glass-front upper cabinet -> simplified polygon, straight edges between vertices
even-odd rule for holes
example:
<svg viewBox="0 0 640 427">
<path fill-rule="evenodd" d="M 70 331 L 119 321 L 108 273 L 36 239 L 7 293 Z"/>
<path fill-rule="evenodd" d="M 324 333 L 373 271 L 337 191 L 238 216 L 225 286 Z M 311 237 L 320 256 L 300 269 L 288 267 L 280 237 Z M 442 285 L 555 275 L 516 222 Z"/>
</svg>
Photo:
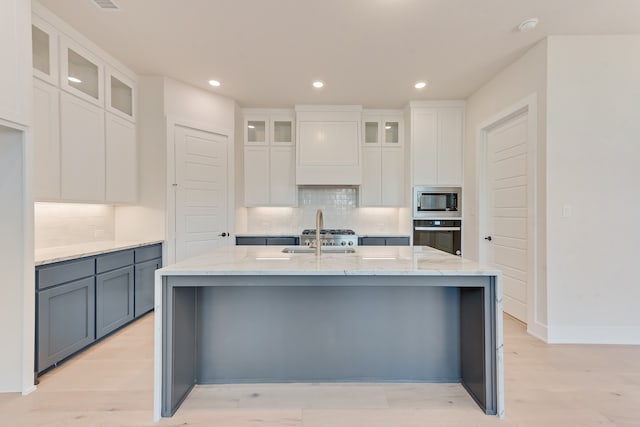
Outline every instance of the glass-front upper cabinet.
<svg viewBox="0 0 640 427">
<path fill-rule="evenodd" d="M 126 119 L 135 121 L 135 106 L 136 94 L 135 81 L 125 75 L 110 67 L 107 67 L 106 78 L 106 109 L 109 111 Z"/>
<path fill-rule="evenodd" d="M 245 144 L 250 145 L 267 145 L 267 138 L 269 134 L 268 129 L 268 121 L 266 117 L 254 116 L 245 116 L 244 125 L 245 123 Z"/>
<path fill-rule="evenodd" d="M 272 144 L 279 145 L 294 145 L 295 141 L 294 136 L 295 134 L 293 114 L 288 114 L 284 112 L 282 114 L 276 113 L 272 113 L 270 117 L 271 139 Z"/>
<path fill-rule="evenodd" d="M 396 146 L 400 144 L 400 122 L 396 120 L 384 120 L 384 145 L 392 145 Z"/>
<path fill-rule="evenodd" d="M 89 52 L 66 37 L 62 37 L 60 41 L 61 49 L 61 73 L 60 84 L 63 89 L 83 99 L 102 106 L 103 104 L 103 65 L 100 60 Z"/>
<path fill-rule="evenodd" d="M 374 144 L 376 145 L 380 143 L 379 134 L 379 123 L 376 119 L 375 121 L 371 120 L 364 120 L 364 141 L 365 145 Z"/>
<path fill-rule="evenodd" d="M 50 25 L 34 14 L 32 17 L 32 51 L 33 73 L 34 76 L 56 86 L 58 82 L 58 36 L 56 30 Z"/>
</svg>

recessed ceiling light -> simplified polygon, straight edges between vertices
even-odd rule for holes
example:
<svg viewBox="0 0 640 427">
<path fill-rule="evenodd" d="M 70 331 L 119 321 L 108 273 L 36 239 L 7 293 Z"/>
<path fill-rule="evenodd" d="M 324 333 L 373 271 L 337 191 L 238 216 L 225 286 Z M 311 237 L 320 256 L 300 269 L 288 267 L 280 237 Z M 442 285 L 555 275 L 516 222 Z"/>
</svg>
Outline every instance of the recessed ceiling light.
<svg viewBox="0 0 640 427">
<path fill-rule="evenodd" d="M 69 76 L 67 77 L 68 81 L 75 83 L 82 83 L 82 81 L 81 80 L 77 78 L 72 76 Z"/>
<path fill-rule="evenodd" d="M 208 84 L 214 87 L 218 87 L 222 84 L 219 81 L 215 80 L 210 80 L 209 79 Z"/>
<path fill-rule="evenodd" d="M 539 22 L 538 18 L 530 18 L 521 22 L 517 27 L 520 32 L 527 32 L 532 30 L 535 29 Z"/>
<path fill-rule="evenodd" d="M 323 87 L 324 85 L 325 84 L 321 81 L 314 81 L 316 82 L 312 82 L 314 83 L 312 84 L 314 88 L 318 88 L 318 89 Z"/>
<path fill-rule="evenodd" d="M 422 81 L 420 82 L 415 83 L 414 87 L 417 89 L 422 89 L 426 87 L 427 86 L 427 82 Z"/>
</svg>

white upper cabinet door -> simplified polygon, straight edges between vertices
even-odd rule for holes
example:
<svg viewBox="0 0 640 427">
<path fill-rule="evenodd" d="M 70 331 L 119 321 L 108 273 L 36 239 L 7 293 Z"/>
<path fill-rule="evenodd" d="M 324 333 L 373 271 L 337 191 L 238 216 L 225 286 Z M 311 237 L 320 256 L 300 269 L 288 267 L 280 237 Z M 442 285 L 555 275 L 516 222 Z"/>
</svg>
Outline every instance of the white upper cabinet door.
<svg viewBox="0 0 640 427">
<path fill-rule="evenodd" d="M 245 137 L 244 142 L 245 145 L 268 145 L 269 131 L 269 120 L 267 116 L 245 116 L 244 123 L 244 133 Z"/>
<path fill-rule="evenodd" d="M 404 179 L 404 150 L 396 148 L 389 148 L 383 147 L 381 151 L 381 206 L 392 207 L 400 207 L 404 205 L 405 186 Z"/>
<path fill-rule="evenodd" d="M 62 198 L 67 201 L 98 202 L 104 202 L 105 196 L 105 114 L 103 109 L 63 92 L 61 96 L 61 190 Z"/>
<path fill-rule="evenodd" d="M 58 44 L 58 33 L 55 28 L 34 14 L 32 17 L 32 51 L 33 75 L 57 87 L 59 79 Z"/>
<path fill-rule="evenodd" d="M 380 128 L 381 123 L 379 117 L 369 116 L 363 116 L 363 146 L 365 147 L 380 146 L 381 142 L 381 133 Z"/>
<path fill-rule="evenodd" d="M 67 37 L 62 36 L 60 40 L 61 54 L 60 52 L 61 66 L 60 84 L 61 88 L 85 100 L 100 106 L 104 108 L 104 84 L 103 71 L 104 67 L 101 61 L 87 50 Z"/>
<path fill-rule="evenodd" d="M 0 118 L 23 125 L 28 125 L 30 120 L 31 94 L 31 58 L 30 33 L 31 29 L 30 2 L 25 0 L 2 0 L 0 4 L 0 51 L 2 55 L 0 62 Z"/>
<path fill-rule="evenodd" d="M 291 146 L 272 146 L 270 150 L 269 169 L 270 167 L 269 182 L 270 193 L 269 206 L 295 206 L 297 203 L 297 189 L 295 181 L 295 147 Z"/>
<path fill-rule="evenodd" d="M 295 145 L 295 130 L 293 113 L 290 114 L 280 113 L 278 114 L 270 114 L 271 145 Z"/>
<path fill-rule="evenodd" d="M 462 154 L 463 132 L 463 110 L 456 108 L 442 109 L 438 111 L 439 138 L 437 154 L 438 172 L 437 181 L 438 185 L 462 186 Z"/>
<path fill-rule="evenodd" d="M 106 141 L 105 145 L 106 153 L 106 201 L 114 203 L 135 203 L 137 199 L 137 162 L 136 129 L 135 124 L 110 113 L 106 113 L 105 121 Z"/>
<path fill-rule="evenodd" d="M 134 122 L 136 118 L 136 84 L 134 80 L 119 72 L 111 67 L 106 67 L 106 71 L 105 75 L 106 79 L 105 83 L 106 91 L 106 110 L 121 117 Z"/>
<path fill-rule="evenodd" d="M 381 138 L 383 146 L 392 147 L 399 147 L 403 145 L 403 122 L 401 118 L 385 118 L 381 120 L 381 130 L 382 136 Z"/>
<path fill-rule="evenodd" d="M 244 196 L 245 206 L 267 206 L 269 203 L 269 147 L 247 146 L 244 149 Z"/>
<path fill-rule="evenodd" d="M 437 184 L 437 150 L 438 146 L 437 135 L 437 112 L 434 110 L 414 110 L 411 117 L 412 149 L 411 155 L 413 175 L 413 185 L 430 185 Z"/>
<path fill-rule="evenodd" d="M 33 116 L 34 164 L 35 181 L 34 186 L 34 195 L 36 200 L 41 201 L 59 200 L 61 195 L 60 184 L 60 150 L 59 127 L 60 114 L 59 99 L 59 89 L 37 79 L 33 79 L 34 86 L 33 90 L 34 100 Z"/>
<path fill-rule="evenodd" d="M 376 147 L 364 147 L 362 152 L 363 166 L 363 177 L 360 189 L 360 203 L 362 207 L 371 207 L 380 206 L 382 201 L 382 197 L 381 193 L 382 189 L 382 153 L 380 149 Z"/>
</svg>

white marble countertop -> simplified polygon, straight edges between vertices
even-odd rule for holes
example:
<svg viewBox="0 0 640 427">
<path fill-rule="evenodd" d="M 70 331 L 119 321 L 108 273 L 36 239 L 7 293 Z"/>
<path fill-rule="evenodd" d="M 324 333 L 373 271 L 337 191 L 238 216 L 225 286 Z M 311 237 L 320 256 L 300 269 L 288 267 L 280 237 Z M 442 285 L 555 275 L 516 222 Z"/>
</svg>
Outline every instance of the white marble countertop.
<svg viewBox="0 0 640 427">
<path fill-rule="evenodd" d="M 34 259 L 36 266 L 89 256 L 97 255 L 110 252 L 135 248 L 164 242 L 161 240 L 154 240 L 148 241 L 144 241 L 105 241 L 85 243 L 55 247 L 38 249 L 35 250 Z"/>
<path fill-rule="evenodd" d="M 359 246 L 354 253 L 323 253 L 319 258 L 313 253 L 283 253 L 284 246 L 228 246 L 157 270 L 157 274 L 168 276 L 211 275 L 382 275 L 485 276 L 500 276 L 501 272 L 494 268 L 483 266 L 475 262 L 428 247 L 412 246 Z"/>
</svg>

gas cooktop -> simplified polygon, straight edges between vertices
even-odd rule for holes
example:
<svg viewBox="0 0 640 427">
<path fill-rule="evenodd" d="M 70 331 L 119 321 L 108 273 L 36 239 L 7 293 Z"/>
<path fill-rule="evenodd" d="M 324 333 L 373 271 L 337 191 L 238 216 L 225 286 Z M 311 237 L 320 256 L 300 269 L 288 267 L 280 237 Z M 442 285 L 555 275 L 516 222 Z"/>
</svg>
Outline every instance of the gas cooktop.
<svg viewBox="0 0 640 427">
<path fill-rule="evenodd" d="M 353 230 L 349 229 L 321 229 L 320 232 L 321 237 L 320 240 L 322 246 L 357 246 L 358 242 L 358 238 Z M 315 245 L 316 243 L 315 239 L 316 233 L 316 229 L 306 229 L 301 232 L 300 241 L 300 245 Z"/>
</svg>

